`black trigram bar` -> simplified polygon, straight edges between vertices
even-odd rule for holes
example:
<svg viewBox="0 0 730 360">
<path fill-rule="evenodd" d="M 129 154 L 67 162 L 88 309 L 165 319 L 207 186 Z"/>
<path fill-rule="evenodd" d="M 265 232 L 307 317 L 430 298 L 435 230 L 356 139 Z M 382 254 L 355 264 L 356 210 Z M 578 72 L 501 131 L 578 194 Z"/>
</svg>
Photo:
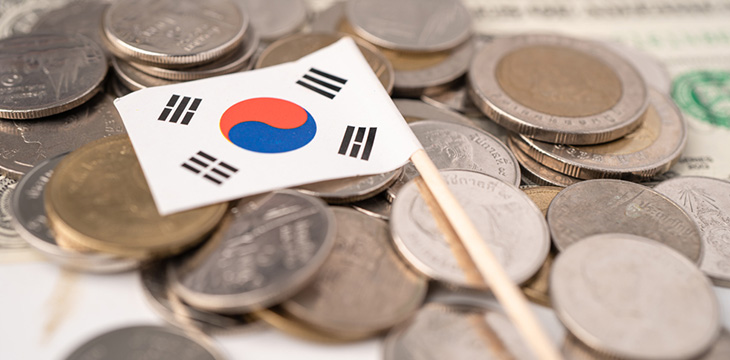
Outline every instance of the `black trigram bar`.
<svg viewBox="0 0 730 360">
<path fill-rule="evenodd" d="M 304 87 L 330 99 L 334 98 L 338 92 L 342 89 L 342 85 L 346 84 L 347 80 L 314 68 L 310 68 L 310 70 L 299 80 L 295 83 Z"/>
<path fill-rule="evenodd" d="M 219 185 L 229 178 L 238 171 L 238 169 L 229 164 L 219 160 L 212 156 L 202 151 L 199 151 L 180 166 L 194 173 L 199 175 L 208 180 Z"/>
<path fill-rule="evenodd" d="M 180 95 L 172 95 L 162 112 L 158 118 L 159 121 L 168 121 L 172 123 L 177 123 L 180 118 L 187 107 L 187 110 L 180 124 L 184 125 L 188 125 L 199 106 L 202 100 L 203 99 L 197 98 L 192 99 L 186 96 L 181 99 L 179 103 Z M 192 103 L 190 104 L 191 99 Z M 172 116 L 170 117 L 171 112 Z"/>
<path fill-rule="evenodd" d="M 357 158 L 359 154 L 362 160 L 368 160 L 372 150 L 377 129 L 375 126 L 368 129 L 364 127 L 358 127 L 355 133 L 355 127 L 351 126 L 347 126 L 346 130 L 339 149 L 338 154 L 347 155 L 349 149 L 350 149 L 349 156 Z M 364 137 L 367 131 L 367 138 Z M 364 147 L 363 144 L 363 140 L 365 140 Z M 362 153 L 360 153 L 361 147 L 362 149 Z"/>
</svg>

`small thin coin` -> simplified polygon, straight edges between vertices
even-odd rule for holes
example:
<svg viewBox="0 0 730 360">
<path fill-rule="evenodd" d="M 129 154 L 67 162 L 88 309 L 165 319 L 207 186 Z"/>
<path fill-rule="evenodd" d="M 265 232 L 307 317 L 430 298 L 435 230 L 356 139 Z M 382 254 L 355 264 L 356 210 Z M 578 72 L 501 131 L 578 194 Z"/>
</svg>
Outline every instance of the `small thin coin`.
<svg viewBox="0 0 730 360">
<path fill-rule="evenodd" d="M 296 187 L 297 190 L 310 195 L 319 197 L 331 204 L 340 204 L 358 201 L 370 198 L 383 191 L 394 183 L 402 175 L 402 167 L 390 172 L 374 175 L 369 175 L 331 180 L 308 184 Z"/>
<path fill-rule="evenodd" d="M 115 72 L 117 78 L 124 86 L 132 91 L 136 91 L 150 87 L 176 84 L 180 81 L 168 80 L 153 76 L 142 71 L 131 65 L 130 62 L 114 57 L 116 58 L 112 58 L 112 66 Z"/>
<path fill-rule="evenodd" d="M 0 156 L 0 172 L 13 179 L 18 179 L 35 165 L 54 156 L 71 151 L 91 141 L 104 137 L 126 132 L 121 118 L 113 104 L 112 98 L 105 94 L 99 94 L 80 107 L 64 113 L 37 120 L 10 121 L 0 120 L 0 153 L 5 155 Z"/>
<path fill-rule="evenodd" d="M 648 104 L 647 89 L 641 76 L 626 60 L 598 43 L 550 34 L 527 34 L 497 38 L 482 47 L 474 58 L 469 72 L 470 96 L 475 103 L 490 119 L 507 128 L 531 138 L 553 143 L 572 144 L 594 144 L 614 140 L 631 132 L 639 126 Z"/>
<path fill-rule="evenodd" d="M 471 34 L 471 18 L 467 9 L 460 1 L 454 0 L 352 0 L 347 2 L 345 10 L 348 21 L 352 23 L 356 33 L 368 41 L 386 48 L 403 51 L 430 52 L 449 50 L 454 48 L 468 39 Z"/>
<path fill-rule="evenodd" d="M 183 251 L 202 241 L 218 223 L 226 211 L 227 203 L 217 204 L 165 216 L 159 215 L 131 142 L 126 133 L 94 141 L 69 154 L 59 163 L 45 189 L 44 200 L 49 223 L 56 236 L 57 241 L 62 241 L 101 252 L 141 259 L 172 255 Z"/>
<path fill-rule="evenodd" d="M 519 142 L 523 139 L 512 135 L 507 138 L 507 143 L 510 149 L 521 166 L 521 175 L 538 185 L 566 187 L 574 184 L 582 180 L 564 174 L 547 167 L 536 161 L 515 144 Z"/>
<path fill-rule="evenodd" d="M 437 303 L 429 303 L 423 307 L 410 319 L 388 333 L 383 346 L 383 360 L 474 359 L 535 359 L 520 334 L 505 314 L 489 308 L 463 305 L 449 305 Z"/>
<path fill-rule="evenodd" d="M 170 289 L 167 271 L 167 262 L 161 261 L 148 264 L 140 269 L 140 277 L 143 289 L 150 305 L 162 318 L 174 325 L 186 329 L 195 329 L 208 334 L 238 331 L 250 327 L 255 323 L 256 319 L 246 314 L 226 315 L 197 309 L 185 303 Z"/>
<path fill-rule="evenodd" d="M 566 188 L 554 198 L 548 210 L 547 218 L 553 242 L 558 249 L 563 251 L 591 235 L 620 232 L 642 236 L 658 241 L 678 251 L 695 263 L 700 263 L 703 251 L 701 235 L 696 224 L 680 206 L 665 196 L 647 187 L 627 181 L 606 179 L 582 181 Z"/>
<path fill-rule="evenodd" d="M 50 260 L 64 267 L 75 270 L 103 273 L 119 272 L 137 268 L 140 264 L 139 260 L 95 252 L 84 252 L 74 251 L 63 247 L 58 244 L 53 233 L 49 227 L 45 209 L 44 198 L 45 188 L 52 175 L 57 164 L 64 158 L 65 153 L 42 162 L 38 164 L 21 179 L 12 198 L 11 208 L 12 212 L 12 225 L 17 232 L 29 244 Z"/>
<path fill-rule="evenodd" d="M 534 275 L 544 262 L 550 247 L 549 231 L 544 216 L 528 196 L 515 186 L 486 175 L 469 171 L 449 170 L 440 172 L 448 186 L 476 226 L 481 236 L 513 282 L 521 284 Z M 391 219 L 391 230 L 397 251 L 417 270 L 432 279 L 464 288 L 484 288 L 484 284 L 472 282 L 464 268 L 463 259 L 454 254 L 454 246 L 443 234 L 419 191 L 416 181 L 411 181 L 403 187 L 393 204 Z"/>
<path fill-rule="evenodd" d="M 427 92 L 421 95 L 420 99 L 425 102 L 435 106 L 458 112 L 473 117 L 478 117 L 483 115 L 481 111 L 476 107 L 469 97 L 466 85 L 463 83 L 439 91 Z"/>
<path fill-rule="evenodd" d="M 343 34 L 325 33 L 307 33 L 305 34 L 295 34 L 279 40 L 268 46 L 259 56 L 255 65 L 255 69 L 276 65 L 283 63 L 297 60 L 302 57 L 334 43 L 343 37 Z M 359 49 L 387 92 L 391 93 L 393 89 L 394 79 L 394 73 L 392 65 L 388 60 L 378 49 L 362 40 L 354 39 L 357 44 Z"/>
<path fill-rule="evenodd" d="M 112 52 L 116 55 L 127 59 L 170 67 L 182 67 L 203 64 L 225 56 L 234 50 L 242 41 L 249 22 L 248 15 L 242 12 L 238 5 L 229 0 L 186 1 L 163 0 L 127 0 L 113 3 L 105 14 L 103 21 L 104 38 Z"/>
<path fill-rule="evenodd" d="M 73 352 L 64 359 L 69 360 L 82 360 L 91 359 L 120 360 L 153 358 L 159 360 L 220 360 L 224 359 L 223 355 L 215 348 L 211 340 L 201 333 L 189 334 L 175 328 L 149 325 L 127 327 L 109 331 L 94 338 L 81 345 Z"/>
<path fill-rule="evenodd" d="M 283 190 L 272 193 L 258 203 L 253 211 L 248 211 L 250 204 L 244 200 L 231 209 L 219 228 L 209 241 L 194 253 L 187 257 L 171 263 L 168 269 L 172 290 L 186 302 L 198 308 L 223 313 L 240 313 L 268 307 L 285 300 L 311 283 L 330 253 L 335 242 L 335 218 L 323 201 L 291 190 Z"/>
<path fill-rule="evenodd" d="M 521 177 L 518 163 L 514 156 L 507 146 L 492 135 L 476 127 L 438 121 L 425 120 L 411 123 L 409 125 L 431 159 L 439 170 L 468 170 L 492 176 L 509 184 L 519 185 Z M 396 198 L 398 193 L 405 183 L 419 175 L 413 164 L 409 163 L 404 168 L 403 174 L 387 191 L 390 198 Z"/>
<path fill-rule="evenodd" d="M 409 317 L 421 304 L 425 298 L 427 287 L 426 279 L 408 268 L 391 247 L 387 223 L 348 208 L 332 207 L 338 227 L 333 251 L 318 273 L 313 283 L 279 306 L 298 321 L 328 333 L 336 333 L 348 338 L 361 338 L 370 336 L 391 327 Z"/>
<path fill-rule="evenodd" d="M 15 180 L 9 178 L 3 175 L 0 175 L 0 251 L 4 249 L 18 249 L 27 248 L 28 244 L 18 233 L 14 228 L 12 224 L 13 217 L 11 207 L 11 200 L 17 184 Z"/>
<path fill-rule="evenodd" d="M 259 45 L 259 39 L 257 34 L 252 28 L 245 31 L 243 42 L 239 45 L 228 55 L 212 62 L 199 66 L 180 69 L 170 69 L 162 67 L 134 62 L 128 62 L 129 65 L 149 75 L 166 80 L 175 81 L 185 81 L 201 79 L 216 76 L 233 73 L 245 69 Z"/>
<path fill-rule="evenodd" d="M 601 144 L 576 146 L 547 143 L 522 136 L 512 136 L 513 144 L 534 159 L 548 167 L 570 176 L 583 179 L 600 178 L 620 178 L 630 180 L 646 180 L 669 170 L 677 161 L 687 142 L 688 135 L 686 123 L 680 111 L 668 96 L 651 89 L 649 93 L 650 105 L 643 116 L 644 120 L 635 131 L 617 140 Z"/>
<path fill-rule="evenodd" d="M 666 196 L 681 206 L 698 225 L 703 241 L 703 254 L 700 268 L 717 283 L 730 288 L 730 182 L 723 180 L 706 177 L 684 176 L 670 179 L 662 182 L 655 186 L 654 190 Z"/>
<path fill-rule="evenodd" d="M 349 205 L 354 209 L 370 216 L 387 221 L 390 219 L 392 204 L 388 199 L 387 194 L 382 193 L 373 197 L 352 203 Z"/>
<path fill-rule="evenodd" d="M 474 126 L 474 122 L 470 119 L 459 113 L 434 106 L 419 100 L 407 99 L 394 99 L 394 103 L 403 116 L 407 123 L 423 120 L 434 120 L 457 123 L 464 125 Z"/>
<path fill-rule="evenodd" d="M 0 100 L 0 118 L 9 119 L 35 119 L 60 113 L 81 105 L 101 90 L 101 86 L 108 69 L 106 58 L 100 46 L 90 39 L 80 34 L 71 35 L 61 34 L 34 34 L 8 38 L 0 40 Z"/>
<path fill-rule="evenodd" d="M 306 22 L 308 13 L 306 5 L 303 0 L 236 0 L 250 16 L 251 22 L 253 27 L 259 34 L 263 42 L 271 42 L 283 37 L 294 33 L 301 29 Z"/>
<path fill-rule="evenodd" d="M 708 279 L 694 264 L 681 254 L 653 240 L 631 234 L 599 234 L 584 239 L 567 249 L 556 258 L 550 278 L 551 297 L 557 316 L 573 335 L 589 347 L 601 353 L 620 358 L 645 359 L 686 359 L 695 357 L 708 350 L 717 338 L 720 328 L 720 310 L 716 296 Z"/>
</svg>

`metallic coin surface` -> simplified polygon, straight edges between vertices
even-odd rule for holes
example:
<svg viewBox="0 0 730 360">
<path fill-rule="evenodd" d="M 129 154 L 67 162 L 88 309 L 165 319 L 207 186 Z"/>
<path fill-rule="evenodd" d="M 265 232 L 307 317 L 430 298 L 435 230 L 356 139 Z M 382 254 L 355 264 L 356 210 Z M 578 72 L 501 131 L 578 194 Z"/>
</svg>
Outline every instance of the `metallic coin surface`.
<svg viewBox="0 0 730 360">
<path fill-rule="evenodd" d="M 520 142 L 522 138 L 512 135 L 507 138 L 507 144 L 520 165 L 522 176 L 538 185 L 566 187 L 581 181 L 581 179 L 566 175 L 543 165 L 535 160 L 524 152 L 516 143 Z"/>
<path fill-rule="evenodd" d="M 550 204 L 555 197 L 562 189 L 561 187 L 551 186 L 536 186 L 523 189 L 522 190 L 537 206 L 545 217 Z"/>
<path fill-rule="evenodd" d="M 556 35 L 529 34 L 496 38 L 491 43 L 485 44 L 474 58 L 469 72 L 470 96 L 475 103 L 488 117 L 506 128 L 532 138 L 554 143 L 573 144 L 595 144 L 616 139 L 631 132 L 639 126 L 648 103 L 647 89 L 639 73 L 623 58 L 597 43 Z"/>
<path fill-rule="evenodd" d="M 17 233 L 12 224 L 13 217 L 11 207 L 11 199 L 16 187 L 16 181 L 0 174 L 0 250 L 6 249 L 27 248 L 28 246 L 27 242 Z"/>
<path fill-rule="evenodd" d="M 128 0 L 115 2 L 107 11 L 103 20 L 103 30 L 110 49 L 115 55 L 141 62 L 164 65 L 170 67 L 202 64 L 224 56 L 234 50 L 241 42 L 249 23 L 248 15 L 243 13 L 232 0 L 185 1 L 163 0 Z"/>
<path fill-rule="evenodd" d="M 325 33 L 308 33 L 304 34 L 295 34 L 279 40 L 268 46 L 259 56 L 255 64 L 255 68 L 261 68 L 297 60 L 302 57 L 334 43 L 343 37 L 343 34 Z M 394 74 L 393 67 L 385 56 L 375 47 L 359 39 L 355 39 L 359 49 L 387 92 L 390 93 L 393 89 L 394 79 Z"/>
<path fill-rule="evenodd" d="M 535 359 L 519 333 L 506 315 L 493 309 L 461 305 L 449 305 L 437 303 L 429 303 L 423 307 L 409 320 L 390 331 L 383 346 L 383 360 L 467 359 Z"/>
<path fill-rule="evenodd" d="M 448 122 L 452 122 L 460 124 L 474 126 L 474 122 L 468 118 L 456 112 L 436 107 L 419 100 L 407 99 L 394 99 L 394 103 L 403 116 L 407 123 L 423 120 L 435 120 Z"/>
<path fill-rule="evenodd" d="M 113 58 L 111 63 L 117 79 L 127 88 L 133 91 L 135 91 L 150 87 L 167 85 L 179 83 L 179 81 L 168 80 L 150 75 L 138 69 L 130 64 L 131 63 L 116 57 Z"/>
<path fill-rule="evenodd" d="M 84 1 L 67 4 L 57 9 L 52 10 L 43 14 L 36 22 L 31 31 L 33 33 L 62 33 L 71 34 L 80 33 L 92 40 L 106 52 L 101 36 L 102 17 L 104 13 L 109 6 L 109 2 L 99 1 Z"/>
<path fill-rule="evenodd" d="M 54 231 L 57 240 L 102 252 L 141 259 L 176 254 L 197 244 L 217 225 L 227 208 L 225 203 L 207 206 L 166 216 L 159 215 L 146 181 L 129 138 L 126 134 L 95 140 L 67 155 L 57 166 L 45 189 L 44 199 L 50 227 Z"/>
<path fill-rule="evenodd" d="M 290 299 L 280 305 L 283 310 L 299 321 L 326 332 L 333 332 L 349 338 L 367 337 L 393 326 L 411 315 L 421 304 L 426 294 L 427 284 L 426 279 L 412 271 L 405 265 L 391 247 L 387 223 L 371 217 L 352 209 L 341 207 L 333 207 L 337 224 L 337 233 L 333 251 L 318 273 L 313 283 Z"/>
<path fill-rule="evenodd" d="M 425 52 L 432 52 L 452 49 L 467 40 L 471 34 L 471 18 L 466 8 L 460 1 L 452 0 L 352 0 L 347 2 L 345 10 L 347 18 L 354 28 L 358 35 L 375 44 L 387 48 L 397 50 Z"/>
<path fill-rule="evenodd" d="M 60 113 L 81 105 L 102 89 L 101 85 L 108 68 L 105 55 L 99 45 L 83 35 L 45 34 L 36 34 L 14 37 L 0 40 L 0 70 L 0 118 L 9 119 L 31 119 L 44 117 Z"/>
<path fill-rule="evenodd" d="M 167 263 L 163 261 L 149 263 L 140 269 L 140 275 L 141 283 L 149 304 L 162 318 L 174 325 L 186 329 L 195 329 L 209 334 L 230 331 L 239 331 L 247 327 L 251 327 L 257 321 L 252 317 L 246 314 L 226 315 L 197 309 L 185 303 L 170 289 L 167 271 Z"/>
<path fill-rule="evenodd" d="M 553 242 L 558 249 L 562 251 L 589 236 L 597 234 L 622 232 L 646 237 L 660 242 L 678 251 L 695 263 L 699 263 L 703 252 L 702 239 L 697 225 L 681 207 L 665 196 L 645 186 L 621 180 L 600 179 L 582 181 L 566 188 L 554 198 L 548 210 L 547 218 Z"/>
<path fill-rule="evenodd" d="M 351 203 L 350 206 L 356 210 L 379 219 L 389 221 L 392 207 L 392 203 L 388 199 L 387 194 L 382 193 L 367 199 Z"/>
<path fill-rule="evenodd" d="M 348 341 L 352 341 L 360 339 L 360 337 L 354 337 L 338 332 L 329 332 L 325 330 L 316 328 L 308 324 L 301 321 L 289 314 L 279 306 L 275 306 L 271 308 L 256 310 L 251 315 L 261 320 L 267 324 L 283 332 L 305 340 L 323 343 L 339 343 Z"/>
<path fill-rule="evenodd" d="M 700 360 L 722 360 L 730 358 L 730 332 L 725 328 L 723 328 L 718 339 L 709 351 L 705 354 L 698 359 Z"/>
<path fill-rule="evenodd" d="M 651 359 L 685 359 L 694 357 L 707 350 L 717 338 L 720 328 L 720 311 L 716 296 L 709 281 L 697 267 L 683 255 L 650 239 L 635 235 L 614 233 L 595 235 L 584 239 L 567 249 L 555 259 L 550 277 L 550 290 L 553 306 L 558 317 L 573 335 L 591 348 L 602 353 L 622 358 Z"/>
<path fill-rule="evenodd" d="M 311 32 L 316 33 L 332 33 L 337 32 L 343 21 L 346 21 L 344 17 L 345 15 L 345 2 L 332 2 L 328 7 L 315 13 L 314 16 L 309 25 Z"/>
<path fill-rule="evenodd" d="M 549 231 L 543 215 L 529 197 L 515 186 L 486 175 L 469 171 L 449 170 L 440 172 L 448 186 L 474 223 L 482 238 L 487 244 L 511 280 L 518 284 L 522 283 L 534 275 L 544 262 L 550 247 Z M 420 194 L 416 182 L 411 181 L 402 188 L 393 204 L 391 219 L 391 230 L 397 250 L 412 266 L 425 275 L 435 280 L 460 287 L 475 288 L 484 288 L 482 283 L 477 284 L 470 280 L 461 263 L 462 259 L 452 252 L 453 245 L 441 232 L 426 203 Z"/>
<path fill-rule="evenodd" d="M 303 27 L 307 19 L 307 8 L 304 0 L 237 0 L 238 3 L 242 5 L 244 12 L 249 13 L 253 28 L 259 33 L 262 41 L 267 42 L 274 41 L 281 37 L 289 35 L 297 31 Z"/>
<path fill-rule="evenodd" d="M 203 65 L 192 67 L 188 67 L 181 69 L 170 69 L 153 65 L 134 62 L 127 62 L 127 64 L 149 75 L 166 80 L 175 81 L 181 81 L 194 80 L 227 74 L 243 70 L 249 65 L 249 61 L 259 46 L 259 39 L 257 33 L 252 29 L 247 29 L 244 35 L 243 43 L 238 46 L 229 54 L 219 59 Z M 142 77 L 139 82 L 149 83 L 146 78 Z"/>
<path fill-rule="evenodd" d="M 408 124 L 411 128 L 431 159 L 439 170 L 469 170 L 492 176 L 507 183 L 519 185 L 521 179 L 519 166 L 514 156 L 507 146 L 492 135 L 476 127 L 438 121 L 425 120 Z M 414 165 L 410 163 L 404 167 L 403 175 L 387 190 L 390 198 L 396 198 L 398 193 L 405 183 L 416 177 L 418 173 Z"/>
<path fill-rule="evenodd" d="M 680 111 L 668 97 L 652 89 L 649 93 L 650 105 L 645 114 L 641 126 L 631 133 L 617 140 L 597 145 L 583 145 L 577 146 L 553 144 L 535 140 L 522 136 L 513 136 L 513 144 L 545 166 L 570 176 L 584 179 L 597 178 L 619 178 L 631 180 L 645 180 L 669 170 L 677 161 L 687 142 L 688 135 L 686 123 Z"/>
<path fill-rule="evenodd" d="M 140 262 L 134 259 L 121 257 L 95 252 L 80 252 L 65 248 L 58 244 L 53 233 L 48 225 L 48 221 L 44 205 L 44 196 L 45 188 L 57 164 L 64 158 L 65 154 L 61 154 L 38 164 L 21 179 L 12 198 L 11 206 L 12 214 L 12 225 L 17 232 L 29 244 L 50 260 L 70 269 L 102 273 L 125 271 L 139 267 Z"/>
<path fill-rule="evenodd" d="M 247 211 L 249 204 L 243 200 L 230 211 L 217 231 L 206 244 L 190 256 L 171 263 L 168 269 L 173 291 L 188 303 L 198 308 L 223 313 L 241 313 L 274 305 L 288 298 L 312 282 L 332 249 L 335 239 L 335 220 L 331 212 L 321 200 L 289 190 L 273 192 L 252 211 Z"/>
<path fill-rule="evenodd" d="M 35 165 L 49 158 L 75 149 L 93 140 L 100 138 L 125 132 L 122 120 L 113 104 L 112 98 L 104 94 L 100 94 L 81 106 L 68 112 L 37 120 L 10 121 L 0 120 L 0 172 L 11 178 L 17 179 L 28 171 Z"/>
<path fill-rule="evenodd" d="M 389 186 L 393 184 L 402 174 L 402 169 L 400 168 L 393 171 L 381 174 L 360 176 L 340 179 L 331 180 L 308 184 L 296 187 L 297 190 L 310 195 L 319 197 L 332 204 L 340 204 L 363 200 L 371 197 L 383 191 Z"/>
<path fill-rule="evenodd" d="M 537 304 L 550 308 L 551 306 L 549 282 L 550 271 L 557 252 L 551 249 L 543 264 L 534 276 L 522 285 L 521 289 L 525 296 L 531 301 Z"/>
<path fill-rule="evenodd" d="M 86 342 L 65 358 L 67 360 L 103 359 L 108 360 L 143 359 L 176 360 L 221 360 L 225 358 L 213 346 L 212 341 L 202 334 L 198 333 L 193 337 L 178 329 L 167 327 L 144 325 L 121 328 L 110 331 L 100 335 Z"/>
<path fill-rule="evenodd" d="M 654 190 L 666 196 L 682 207 L 698 226 L 703 240 L 703 254 L 700 268 L 715 281 L 726 286 L 730 286 L 730 182 L 723 180 L 706 177 L 683 176 L 670 179 L 662 182 L 655 186 Z"/>
<path fill-rule="evenodd" d="M 463 82 L 457 85 L 443 90 L 424 93 L 420 98 L 423 101 L 432 105 L 461 113 L 473 117 L 483 116 L 481 112 L 469 98 L 467 88 Z"/>
</svg>

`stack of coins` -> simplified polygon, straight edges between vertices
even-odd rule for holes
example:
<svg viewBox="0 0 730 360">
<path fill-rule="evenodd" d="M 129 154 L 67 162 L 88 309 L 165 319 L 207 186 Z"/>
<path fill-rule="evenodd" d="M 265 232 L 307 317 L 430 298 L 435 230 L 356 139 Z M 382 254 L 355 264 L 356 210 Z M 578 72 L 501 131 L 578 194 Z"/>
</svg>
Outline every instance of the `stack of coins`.
<svg viewBox="0 0 730 360">
<path fill-rule="evenodd" d="M 105 13 L 102 21 L 103 31 L 102 41 L 114 56 L 112 62 L 116 75 L 123 85 L 133 91 L 152 86 L 156 86 L 226 74 L 243 70 L 251 64 L 250 60 L 258 47 L 259 38 L 250 24 L 249 15 L 231 0 L 219 0 L 202 2 L 192 1 L 171 1 L 135 0 L 115 2 Z"/>
<path fill-rule="evenodd" d="M 640 181 L 649 179 L 668 170 L 677 160 L 686 143 L 687 135 L 685 122 L 680 112 L 667 96 L 652 88 L 647 88 L 641 75 L 628 61 L 611 49 L 599 43 L 556 35 L 528 34 L 498 38 L 485 45 L 475 57 L 469 72 L 469 93 L 472 99 L 489 118 L 515 133 L 509 137 L 510 148 L 516 153 L 527 176 L 537 184 L 567 186 L 580 179 L 617 178 Z"/>
</svg>

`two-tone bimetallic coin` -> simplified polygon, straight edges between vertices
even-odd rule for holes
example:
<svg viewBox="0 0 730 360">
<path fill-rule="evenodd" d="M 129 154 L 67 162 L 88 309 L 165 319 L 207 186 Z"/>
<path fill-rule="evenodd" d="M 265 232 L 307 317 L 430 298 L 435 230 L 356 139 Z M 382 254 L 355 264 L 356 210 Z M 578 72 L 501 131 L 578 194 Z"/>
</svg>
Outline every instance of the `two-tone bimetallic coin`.
<svg viewBox="0 0 730 360">
<path fill-rule="evenodd" d="M 619 178 L 631 180 L 646 180 L 669 170 L 677 161 L 687 142 L 688 135 L 685 121 L 680 111 L 668 97 L 652 89 L 649 93 L 650 104 L 644 115 L 641 126 L 629 134 L 617 140 L 601 144 L 576 146 L 547 143 L 522 136 L 512 136 L 512 143 L 521 150 L 545 166 L 567 175 L 583 179 L 600 178 Z"/>
<path fill-rule="evenodd" d="M 538 185 L 551 186 L 566 187 L 581 181 L 581 179 L 566 175 L 550 168 L 538 162 L 521 150 L 521 148 L 515 144 L 521 141 L 522 138 L 512 135 L 507 138 L 507 144 L 520 165 L 522 176 L 534 183 Z"/>
<path fill-rule="evenodd" d="M 209 338 L 201 333 L 187 333 L 177 328 L 147 325 L 140 325 L 121 328 L 107 332 L 96 337 L 79 346 L 75 351 L 64 358 L 68 360 L 79 360 L 96 359 L 115 360 L 138 359 L 175 360 L 221 360 L 225 358 Z"/>
<path fill-rule="evenodd" d="M 260 36 L 262 41 L 267 43 L 272 42 L 282 37 L 290 35 L 300 30 L 305 25 L 308 13 L 305 1 L 301 0 L 235 0 L 250 17 L 251 24 Z"/>
<path fill-rule="evenodd" d="M 194 329 L 210 334 L 244 330 L 251 327 L 257 320 L 246 314 L 227 315 L 198 309 L 189 305 L 183 301 L 171 290 L 167 270 L 167 263 L 162 261 L 147 264 L 140 269 L 140 277 L 143 289 L 150 305 L 163 319 L 176 326 L 185 329 Z"/>
<path fill-rule="evenodd" d="M 440 173 L 477 228 L 481 236 L 513 282 L 520 284 L 533 276 L 544 262 L 550 247 L 549 231 L 544 216 L 528 196 L 516 187 L 491 176 L 469 171 L 449 170 Z M 442 234 L 435 219 L 420 193 L 416 181 L 411 181 L 403 187 L 393 204 L 391 219 L 391 230 L 397 250 L 414 268 L 432 279 L 459 287 L 484 288 L 483 284 L 475 282 L 467 276 L 463 259 L 453 251 L 459 248 Z"/>
<path fill-rule="evenodd" d="M 287 299 L 312 282 L 331 251 L 335 240 L 335 222 L 333 214 L 321 200 L 290 190 L 285 190 L 272 193 L 257 204 L 255 210 L 248 212 L 249 203 L 242 201 L 231 209 L 219 228 L 205 245 L 189 256 L 170 263 L 168 270 L 173 291 L 186 302 L 198 308 L 223 313 L 239 313 L 269 307 Z"/>
<path fill-rule="evenodd" d="M 466 359 L 533 359 L 532 354 L 517 330 L 505 314 L 491 308 L 461 305 L 449 305 L 437 303 L 429 303 L 423 307 L 410 319 L 389 332 L 383 346 L 383 359 L 388 360 Z"/>
<path fill-rule="evenodd" d="M 648 104 L 647 89 L 641 76 L 626 60 L 598 43 L 550 34 L 528 34 L 497 38 L 482 47 L 473 60 L 468 74 L 471 98 L 488 117 L 506 128 L 529 137 L 552 143 L 575 144 L 594 144 L 614 140 L 631 132 L 639 126 Z"/>
<path fill-rule="evenodd" d="M 693 358 L 708 350 L 716 340 L 720 330 L 720 310 L 716 296 L 708 279 L 693 263 L 680 253 L 651 239 L 629 234 L 600 234 L 583 239 L 562 252 L 555 260 L 550 278 L 550 289 L 553 306 L 560 320 L 573 335 L 591 348 L 615 358 L 648 359 L 684 359 Z"/>
<path fill-rule="evenodd" d="M 402 51 L 425 52 L 432 52 L 450 50 L 465 42 L 471 36 L 471 18 L 466 7 L 458 0 L 351 0 L 346 4 L 345 11 L 348 20 L 357 34 L 372 43 L 385 48 Z"/>
<path fill-rule="evenodd" d="M 655 186 L 654 190 L 666 196 L 675 202 L 685 210 L 698 226 L 703 240 L 703 254 L 700 268 L 717 283 L 726 286 L 730 286 L 730 182 L 718 179 L 706 177 L 684 176 L 670 179 L 662 182 Z"/>
<path fill-rule="evenodd" d="M 106 12 L 103 21 L 104 39 L 109 49 L 117 56 L 139 62 L 162 65 L 168 67 L 183 67 L 203 64 L 225 56 L 234 50 L 242 41 L 249 22 L 248 15 L 243 13 L 237 4 L 230 0 L 187 1 L 161 0 L 129 0 L 114 3 Z"/>
<path fill-rule="evenodd" d="M 426 294 L 427 283 L 425 278 L 409 269 L 396 254 L 391 245 L 387 223 L 348 208 L 340 207 L 333 207 L 337 226 L 337 232 L 334 249 L 310 285 L 280 305 L 281 309 L 298 321 L 326 333 L 335 333 L 350 339 L 367 337 L 389 328 L 409 317 L 421 304 Z"/>
<path fill-rule="evenodd" d="M 393 184 L 402 175 L 402 169 L 400 168 L 395 170 L 380 174 L 374 175 L 368 175 L 339 179 L 330 180 L 302 185 L 295 188 L 297 190 L 310 195 L 319 197 L 331 204 L 340 204 L 354 202 L 370 198 L 380 193 Z"/>
<path fill-rule="evenodd" d="M 658 241 L 678 251 L 695 263 L 699 263 L 703 253 L 701 236 L 697 225 L 681 207 L 665 196 L 647 187 L 627 181 L 607 179 L 583 181 L 567 187 L 554 198 L 548 210 L 547 218 L 553 242 L 559 250 L 563 251 L 591 235 L 620 232 L 642 236 Z"/>
<path fill-rule="evenodd" d="M 439 170 L 467 170 L 489 175 L 510 184 L 519 185 L 521 179 L 519 166 L 514 156 L 507 146 L 494 136 L 476 127 L 439 121 L 424 120 L 408 124 L 431 159 Z M 409 163 L 404 168 L 403 174 L 387 191 L 390 198 L 396 198 L 398 193 L 404 184 L 416 177 L 418 173 L 414 165 Z"/>
<path fill-rule="evenodd" d="M 105 94 L 99 94 L 78 108 L 54 116 L 36 120 L 10 121 L 0 120 L 0 172 L 11 178 L 18 179 L 35 165 L 54 156 L 71 151 L 93 140 L 100 138 L 125 132 L 122 120 L 114 106 L 112 98 Z"/>
<path fill-rule="evenodd" d="M 24 240 L 48 259 L 64 267 L 75 270 L 104 273 L 125 271 L 136 268 L 140 265 L 139 260 L 95 252 L 80 252 L 59 246 L 52 231 L 49 227 L 44 204 L 44 196 L 45 188 L 57 165 L 63 158 L 65 153 L 42 162 L 38 164 L 21 179 L 12 198 L 11 206 L 13 227 Z"/>
<path fill-rule="evenodd" d="M 259 56 L 255 65 L 256 69 L 280 64 L 297 60 L 302 57 L 332 44 L 342 38 L 343 34 L 325 33 L 307 33 L 305 34 L 295 34 L 279 40 L 268 46 Z M 375 74 L 378 78 L 385 89 L 389 93 L 393 90 L 394 76 L 393 67 L 386 57 L 375 47 L 359 39 L 355 39 L 359 49 Z"/>
<path fill-rule="evenodd" d="M 44 200 L 49 223 L 59 243 L 71 244 L 79 248 L 139 259 L 146 259 L 174 255 L 198 244 L 217 226 L 227 209 L 227 203 L 211 205 L 165 216 L 159 214 L 129 138 L 125 133 L 93 141 L 67 155 L 57 166 L 45 189 Z"/>
<path fill-rule="evenodd" d="M 72 35 L 58 34 L 35 34 L 7 38 L 0 41 L 0 118 L 9 119 L 35 119 L 60 113 L 81 105 L 101 90 L 101 86 L 108 69 L 106 58 L 100 46 L 86 36 L 79 34 Z"/>
</svg>

